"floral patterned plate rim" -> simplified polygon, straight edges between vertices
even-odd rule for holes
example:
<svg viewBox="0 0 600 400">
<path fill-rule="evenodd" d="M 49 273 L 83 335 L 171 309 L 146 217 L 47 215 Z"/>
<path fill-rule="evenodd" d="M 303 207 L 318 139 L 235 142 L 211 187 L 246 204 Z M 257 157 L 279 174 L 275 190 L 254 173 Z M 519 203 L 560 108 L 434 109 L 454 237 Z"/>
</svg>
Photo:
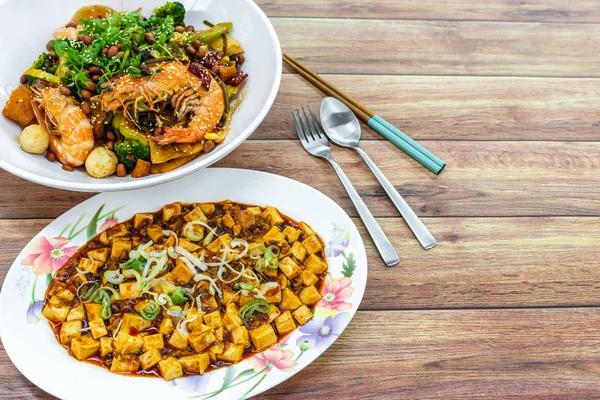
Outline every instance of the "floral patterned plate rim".
<svg viewBox="0 0 600 400">
<path fill-rule="evenodd" d="M 126 192 L 102 193 L 78 205 L 55 220 L 34 237 L 21 252 L 7 274 L 0 296 L 0 336 L 11 361 L 31 381 L 44 390 L 62 399 L 99 399 L 107 396 L 102 390 L 89 390 L 100 382 L 112 388 L 113 398 L 178 399 L 243 399 L 259 394 L 288 379 L 320 356 L 342 333 L 356 312 L 364 293 L 367 275 L 367 259 L 363 243 L 356 227 L 350 218 L 335 202 L 311 187 L 281 176 L 249 170 L 211 168 L 163 185 Z M 98 233 L 140 212 L 157 210 L 166 204 L 179 201 L 186 202 L 219 201 L 226 199 L 243 203 L 274 206 L 294 219 L 305 221 L 319 233 L 327 245 L 328 276 L 313 320 L 301 327 L 282 342 L 240 363 L 199 376 L 189 376 L 169 382 L 159 379 L 118 375 L 93 365 L 82 363 L 72 358 L 59 346 L 41 313 L 43 294 L 54 272 L 81 246 Z"/>
</svg>

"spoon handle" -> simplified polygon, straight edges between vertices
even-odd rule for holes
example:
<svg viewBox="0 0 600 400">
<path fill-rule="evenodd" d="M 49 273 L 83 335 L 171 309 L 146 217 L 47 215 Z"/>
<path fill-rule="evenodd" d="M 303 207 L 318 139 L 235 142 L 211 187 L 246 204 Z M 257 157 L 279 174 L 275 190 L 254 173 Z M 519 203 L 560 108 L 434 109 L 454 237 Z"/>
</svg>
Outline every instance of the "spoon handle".
<svg viewBox="0 0 600 400">
<path fill-rule="evenodd" d="M 424 249 L 428 249 L 432 248 L 437 244 L 435 239 L 423 223 L 389 181 L 362 148 L 358 147 L 353 147 L 362 158 L 375 176 L 406 222 L 409 227 Z"/>
<path fill-rule="evenodd" d="M 390 267 L 399 263 L 399 257 L 389 240 L 355 189 L 338 164 L 330 157 L 326 157 L 333 168 L 352 201 L 369 233 L 386 266 Z"/>
</svg>

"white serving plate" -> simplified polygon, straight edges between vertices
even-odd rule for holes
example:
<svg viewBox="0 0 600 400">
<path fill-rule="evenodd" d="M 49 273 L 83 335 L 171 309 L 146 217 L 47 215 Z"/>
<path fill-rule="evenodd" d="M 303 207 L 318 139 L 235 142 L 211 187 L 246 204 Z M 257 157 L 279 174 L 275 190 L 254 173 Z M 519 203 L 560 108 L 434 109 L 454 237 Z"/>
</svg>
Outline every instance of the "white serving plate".
<svg viewBox="0 0 600 400">
<path fill-rule="evenodd" d="M 171 172 L 135 179 L 130 177 L 120 178 L 116 176 L 98 180 L 91 177 L 83 170 L 69 172 L 62 170 L 60 163 L 49 163 L 44 156 L 27 154 L 20 149 L 15 139 L 21 130 L 17 124 L 0 115 L 0 168 L 20 177 L 44 185 L 69 190 L 87 192 L 115 191 L 146 187 L 170 181 L 211 165 L 231 152 L 253 133 L 271 108 L 279 88 L 282 66 L 280 45 L 275 31 L 267 17 L 252 0 L 180 0 L 187 8 L 186 23 L 202 28 L 204 19 L 216 22 L 233 22 L 232 36 L 240 41 L 246 53 L 243 70 L 250 75 L 245 84 L 246 97 L 232 118 L 231 131 L 224 143 L 218 146 L 214 150 Z M 20 76 L 39 56 L 57 28 L 67 23 L 71 17 L 80 7 L 96 3 L 90 0 L 0 0 L 0 47 L 0 52 L 3 56 L 0 65 L 0 110 L 4 107 L 13 89 L 19 85 Z M 110 6 L 117 10 L 134 10 L 142 6 L 144 15 L 149 15 L 153 8 L 164 4 L 167 0 L 104 0 L 95 2 Z M 26 21 L 27 29 L 23 31 L 23 22 Z"/>
<path fill-rule="evenodd" d="M 287 178 L 256 171 L 212 168 L 164 185 L 132 191 L 99 194 L 68 211 L 43 229 L 21 252 L 8 272 L 0 296 L 0 336 L 7 353 L 19 371 L 40 388 L 62 399 L 120 399 L 240 399 L 258 394 L 290 378 L 322 354 L 340 335 L 356 312 L 364 293 L 367 275 L 367 258 L 362 240 L 350 217 L 333 201 L 313 188 Z M 297 221 L 304 221 L 314 228 L 326 243 L 329 269 L 322 300 L 317 307 L 314 319 L 291 335 L 288 340 L 238 364 L 199 376 L 192 376 L 167 382 L 159 378 L 145 378 L 113 374 L 97 366 L 80 362 L 73 358 L 57 343 L 46 320 L 40 318 L 43 297 L 52 272 L 69 258 L 58 259 L 63 253 L 70 254 L 105 227 L 114 215 L 121 222 L 139 212 L 159 210 L 163 205 L 174 202 L 222 201 L 226 199 L 247 204 L 270 205 Z M 100 215 L 96 223 L 92 222 L 94 215 Z M 58 236 L 67 237 L 57 241 Z"/>
</svg>

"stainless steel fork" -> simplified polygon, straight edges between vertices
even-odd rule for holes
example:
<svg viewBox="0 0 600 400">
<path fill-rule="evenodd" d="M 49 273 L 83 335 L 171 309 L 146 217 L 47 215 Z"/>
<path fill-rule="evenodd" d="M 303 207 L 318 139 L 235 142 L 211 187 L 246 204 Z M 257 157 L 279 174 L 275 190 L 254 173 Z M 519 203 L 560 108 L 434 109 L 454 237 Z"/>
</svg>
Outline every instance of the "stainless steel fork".
<svg viewBox="0 0 600 400">
<path fill-rule="evenodd" d="M 310 118 L 304 107 L 302 107 L 302 115 L 298 109 L 292 112 L 295 125 L 300 141 L 307 152 L 312 155 L 326 160 L 330 163 L 348 194 L 358 212 L 383 260 L 386 265 L 390 267 L 399 262 L 399 257 L 389 240 L 357 192 L 340 167 L 330 154 L 330 144 L 320 123 L 316 117 Z"/>
</svg>

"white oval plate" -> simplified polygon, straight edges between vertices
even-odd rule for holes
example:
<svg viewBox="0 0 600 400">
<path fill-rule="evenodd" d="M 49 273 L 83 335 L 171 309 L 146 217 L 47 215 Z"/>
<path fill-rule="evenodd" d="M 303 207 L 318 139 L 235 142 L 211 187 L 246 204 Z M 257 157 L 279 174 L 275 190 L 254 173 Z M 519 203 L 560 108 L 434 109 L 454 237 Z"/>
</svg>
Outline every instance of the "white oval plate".
<svg viewBox="0 0 600 400">
<path fill-rule="evenodd" d="M 27 378 L 44 390 L 62 399 L 97 399 L 116 398 L 139 399 L 241 399 L 260 393 L 288 379 L 323 353 L 343 331 L 357 310 L 365 289 L 367 273 L 367 260 L 362 240 L 352 220 L 335 202 L 313 188 L 287 178 L 255 171 L 231 169 L 209 169 L 177 181 L 156 187 L 132 191 L 100 194 L 80 204 L 53 221 L 32 240 L 19 255 L 9 270 L 0 295 L 0 335 L 9 358 Z M 154 211 L 169 203 L 219 201 L 228 199 L 242 203 L 273 206 L 295 220 L 304 221 L 314 228 L 326 243 L 329 270 L 321 301 L 315 311 L 315 318 L 292 334 L 288 340 L 238 364 L 199 376 L 187 377 L 168 382 L 161 379 L 117 375 L 94 365 L 83 363 L 71 358 L 57 342 L 40 312 L 44 293 L 52 273 L 81 245 L 112 224 L 129 219 L 137 212 Z"/>
<path fill-rule="evenodd" d="M 222 22 L 228 21 L 233 22 L 232 36 L 241 42 L 247 56 L 242 69 L 250 75 L 245 84 L 246 96 L 232 119 L 231 130 L 225 142 L 212 151 L 171 172 L 134 179 L 130 177 L 119 178 L 115 175 L 104 179 L 94 179 L 81 169 L 71 172 L 64 171 L 59 163 L 49 163 L 44 156 L 29 154 L 21 151 L 15 139 L 21 130 L 15 123 L 0 115 L 0 168 L 20 177 L 44 185 L 69 190 L 87 192 L 119 191 L 151 186 L 176 179 L 213 164 L 231 152 L 253 133 L 266 116 L 274 101 L 279 87 L 282 68 L 281 50 L 276 33 L 267 17 L 252 0 L 180 0 L 188 10 L 185 22 L 199 28 L 203 27 L 203 20 Z M 155 7 L 164 4 L 166 0 L 0 0 L 0 37 L 4 39 L 0 41 L 0 110 L 4 107 L 13 89 L 19 85 L 20 76 L 38 57 L 58 27 L 67 23 L 76 10 L 82 6 L 96 3 L 110 6 L 117 10 L 133 10 L 143 6 L 143 15 L 149 15 Z M 18 40 L 8 40 L 23 30 L 24 20 L 27 25 L 27 34 L 20 35 Z"/>
</svg>

